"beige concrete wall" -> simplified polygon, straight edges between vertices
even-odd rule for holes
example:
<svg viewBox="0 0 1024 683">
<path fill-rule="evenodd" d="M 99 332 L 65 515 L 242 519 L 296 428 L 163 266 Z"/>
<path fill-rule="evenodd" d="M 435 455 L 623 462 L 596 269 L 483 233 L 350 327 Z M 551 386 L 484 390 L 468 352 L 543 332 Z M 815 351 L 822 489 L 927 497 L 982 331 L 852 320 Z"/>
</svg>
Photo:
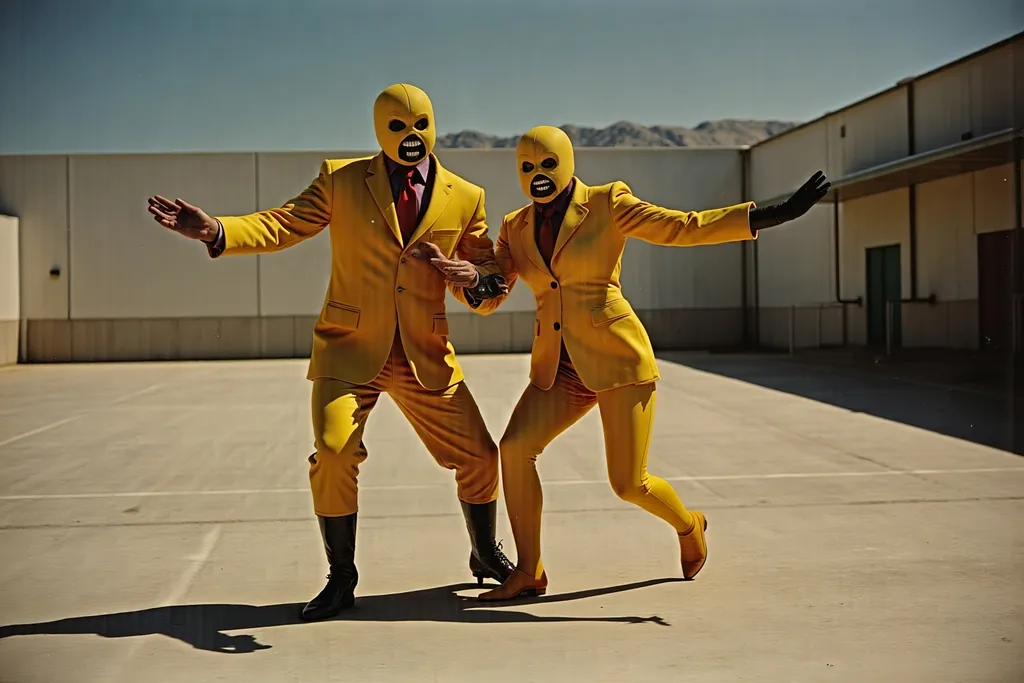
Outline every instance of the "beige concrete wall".
<svg viewBox="0 0 1024 683">
<path fill-rule="evenodd" d="M 21 278 L 21 313 L 25 318 L 46 319 L 64 319 L 68 318 L 69 272 L 68 231 L 68 158 L 61 156 L 0 157 L 0 214 L 15 216 L 19 219 Z M 60 271 L 57 275 L 50 275 L 52 267 Z"/>
<path fill-rule="evenodd" d="M 0 366 L 16 363 L 19 357 L 20 297 L 19 252 L 19 223 L 16 217 L 0 215 Z"/>
<path fill-rule="evenodd" d="M 915 83 L 915 131 L 917 152 L 922 152 L 957 143 L 968 133 L 976 137 L 1011 128 L 1015 82 L 1019 90 L 1023 74 L 1014 68 L 1015 54 L 1020 52 L 1024 41 L 1019 40 L 1015 43 L 924 78 Z"/>
<path fill-rule="evenodd" d="M 70 315 L 71 319 L 248 317 L 257 315 L 256 259 L 230 258 L 214 261 L 207 257 L 205 247 L 158 226 L 147 211 L 147 197 L 157 193 L 169 198 L 180 197 L 214 215 L 248 213 L 256 209 L 254 157 L 246 154 L 221 154 L 213 155 L 70 156 L 70 257 L 71 296 Z"/>
<path fill-rule="evenodd" d="M 1017 71 L 1015 84 L 1014 63 L 1014 54 L 1024 49 L 1024 40 L 1019 40 L 1015 43 L 981 56 L 969 63 L 969 86 L 971 131 L 977 136 L 1013 128 L 1014 88 L 1024 87 L 1024 73 Z"/>
<path fill-rule="evenodd" d="M 815 122 L 795 131 L 770 139 L 751 148 L 749 164 L 750 182 L 749 190 L 750 198 L 756 201 L 768 200 L 792 192 L 805 182 L 810 175 L 819 169 L 835 179 L 842 170 L 836 164 L 831 143 L 832 138 L 839 140 L 838 124 L 830 117 Z"/>
<path fill-rule="evenodd" d="M 355 151 L 270 154 L 106 155 L 0 158 L 0 202 L 36 231 L 22 246 L 22 281 L 29 358 L 44 361 L 296 356 L 308 355 L 313 321 L 319 310 L 329 275 L 329 237 L 323 233 L 292 249 L 272 255 L 209 260 L 203 248 L 159 227 L 146 211 L 146 197 L 157 193 L 186 199 L 213 214 L 236 214 L 279 205 L 307 186 L 324 158 L 365 155 Z M 742 329 L 739 244 L 676 250 L 631 241 L 624 256 L 623 286 L 658 346 L 674 347 L 738 344 Z M 652 202 L 683 210 L 708 208 L 741 202 L 741 156 L 739 150 L 579 150 L 577 173 L 589 185 L 624 179 L 638 196 Z M 499 314 L 486 318 L 476 316 L 450 298 L 452 338 L 461 351 L 527 351 L 532 340 L 533 297 L 521 286 Z M 497 238 L 502 216 L 523 204 L 511 150 L 441 150 L 440 157 L 449 168 L 486 189 L 491 238 Z M 61 269 L 57 277 L 48 275 L 52 264 Z"/>
<path fill-rule="evenodd" d="M 908 156 L 908 104 L 906 88 L 900 88 L 864 102 L 837 115 L 841 127 L 845 125 L 845 135 L 840 128 L 841 159 L 837 166 L 840 177 Z"/>
<path fill-rule="evenodd" d="M 837 345 L 842 343 L 842 310 L 835 302 L 835 274 L 833 205 L 816 205 L 806 215 L 792 222 L 762 232 L 758 239 L 759 335 L 762 346 L 778 348 L 788 347 L 793 334 L 797 347 L 821 345 Z M 791 324 L 790 317 L 795 315 L 795 321 Z"/>
</svg>

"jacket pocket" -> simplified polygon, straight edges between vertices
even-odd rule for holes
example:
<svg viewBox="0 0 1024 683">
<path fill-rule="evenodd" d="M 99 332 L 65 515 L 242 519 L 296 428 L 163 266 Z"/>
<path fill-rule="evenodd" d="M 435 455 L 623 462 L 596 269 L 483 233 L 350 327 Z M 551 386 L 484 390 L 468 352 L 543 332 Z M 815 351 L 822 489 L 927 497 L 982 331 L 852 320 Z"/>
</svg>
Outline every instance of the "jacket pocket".
<svg viewBox="0 0 1024 683">
<path fill-rule="evenodd" d="M 539 319 L 535 319 L 535 337 L 540 335 L 540 319 L 538 318 Z"/>
<path fill-rule="evenodd" d="M 328 301 L 324 311 L 324 321 L 329 325 L 344 330 L 353 330 L 357 329 L 360 319 L 361 314 L 360 309 L 350 305 L 334 301 Z"/>
<path fill-rule="evenodd" d="M 620 298 L 591 309 L 590 313 L 593 326 L 609 324 L 614 321 L 630 316 L 633 312 L 629 302 L 624 298 Z"/>
<path fill-rule="evenodd" d="M 441 336 L 449 336 L 449 328 L 447 319 L 445 315 L 435 315 L 433 319 L 433 334 Z"/>
<path fill-rule="evenodd" d="M 428 232 L 423 239 L 436 244 L 443 253 L 449 257 L 454 253 L 462 234 L 462 230 L 457 228 L 451 229 L 435 228 Z"/>
</svg>

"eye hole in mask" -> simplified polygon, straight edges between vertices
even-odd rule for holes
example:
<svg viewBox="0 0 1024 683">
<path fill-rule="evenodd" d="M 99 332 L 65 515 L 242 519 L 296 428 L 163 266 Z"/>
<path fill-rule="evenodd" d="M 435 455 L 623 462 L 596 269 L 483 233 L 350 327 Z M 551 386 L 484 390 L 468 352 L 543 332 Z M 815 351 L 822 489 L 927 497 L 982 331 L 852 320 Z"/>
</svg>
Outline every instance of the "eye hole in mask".
<svg viewBox="0 0 1024 683">
<path fill-rule="evenodd" d="M 557 161 L 550 157 L 543 160 L 541 164 L 542 168 L 549 170 L 554 169 L 557 165 Z"/>
<path fill-rule="evenodd" d="M 405 129 L 405 125 L 401 120 L 394 119 L 389 122 L 388 127 L 392 132 L 399 132 Z"/>
<path fill-rule="evenodd" d="M 429 125 L 428 119 L 424 117 L 418 120 L 414 125 L 416 129 L 421 131 L 426 129 Z"/>
<path fill-rule="evenodd" d="M 522 169 L 523 173 L 529 173 L 533 171 L 535 167 L 532 163 L 528 162 L 522 162 Z"/>
</svg>

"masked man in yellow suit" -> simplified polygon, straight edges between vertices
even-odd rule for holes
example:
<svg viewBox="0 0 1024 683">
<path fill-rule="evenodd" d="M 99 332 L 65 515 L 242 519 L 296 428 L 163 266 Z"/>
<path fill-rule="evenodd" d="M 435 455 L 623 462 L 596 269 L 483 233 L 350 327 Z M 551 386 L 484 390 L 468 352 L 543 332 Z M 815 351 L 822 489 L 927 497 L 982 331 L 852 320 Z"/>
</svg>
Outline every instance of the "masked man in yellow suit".
<svg viewBox="0 0 1024 683">
<path fill-rule="evenodd" d="M 698 510 L 687 510 L 669 483 L 646 472 L 656 401 L 655 383 L 660 377 L 649 337 L 621 290 L 619 278 L 623 248 L 628 237 L 666 246 L 697 246 L 755 239 L 757 230 L 797 218 L 823 197 L 830 187 L 820 172 L 785 203 L 756 209 L 752 202 L 700 212 L 685 212 L 658 207 L 637 198 L 623 181 L 590 188 L 576 177 L 572 143 L 562 130 L 545 126 L 529 130 L 518 143 L 516 156 L 520 185 L 532 203 L 504 217 L 495 255 L 510 290 L 520 277 L 532 289 L 537 305 L 530 383 L 514 410 L 500 444 L 504 496 L 518 554 L 516 570 L 502 586 L 482 594 L 479 599 L 492 601 L 545 593 L 548 581 L 540 557 L 542 492 L 535 461 L 551 441 L 597 405 L 602 419 L 609 479 L 615 494 L 666 521 L 677 531 L 683 577 L 693 579 L 707 558 L 706 517 Z M 506 298 L 504 294 L 482 302 L 481 312 L 490 313 Z"/>
<path fill-rule="evenodd" d="M 485 576 L 502 583 L 514 569 L 495 540 L 499 472 L 498 455 L 449 341 L 445 304 L 446 287 L 470 309 L 501 293 L 502 286 L 486 224 L 484 191 L 442 167 L 432 152 L 437 134 L 432 106 L 427 94 L 413 85 L 397 84 L 382 91 L 374 105 L 374 126 L 381 153 L 367 158 L 326 160 L 308 188 L 280 207 L 243 216 L 213 217 L 180 199 L 174 202 L 158 196 L 150 198 L 150 211 L 159 223 L 186 236 L 206 242 L 211 255 L 271 253 L 293 246 L 330 226 L 331 276 L 328 291 L 313 332 L 313 349 L 307 376 L 312 382 L 311 403 L 316 452 L 308 458 L 313 503 L 330 568 L 326 586 L 301 612 L 307 621 L 327 618 L 352 605 L 358 576 L 354 559 L 357 510 L 357 474 L 368 453 L 362 439 L 366 420 L 383 391 L 390 395 L 439 465 L 453 471 L 471 542 L 470 569 L 481 582 Z M 436 268 L 415 254 L 428 241 Z"/>
</svg>

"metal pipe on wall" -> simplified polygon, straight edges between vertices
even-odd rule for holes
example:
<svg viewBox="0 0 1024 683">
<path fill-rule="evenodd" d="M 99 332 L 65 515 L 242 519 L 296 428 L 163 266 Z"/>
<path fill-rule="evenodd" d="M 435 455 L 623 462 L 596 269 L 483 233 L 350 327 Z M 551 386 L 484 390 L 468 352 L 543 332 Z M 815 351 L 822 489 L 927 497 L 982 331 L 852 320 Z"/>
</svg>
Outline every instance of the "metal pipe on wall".
<svg viewBox="0 0 1024 683">
<path fill-rule="evenodd" d="M 851 299 L 843 299 L 841 293 L 841 251 L 840 228 L 840 199 L 837 195 L 833 204 L 833 228 L 834 250 L 834 269 L 835 301 L 842 306 L 842 344 L 845 348 L 848 343 L 848 320 L 846 304 L 855 304 L 860 307 L 864 302 L 861 296 Z"/>
</svg>

